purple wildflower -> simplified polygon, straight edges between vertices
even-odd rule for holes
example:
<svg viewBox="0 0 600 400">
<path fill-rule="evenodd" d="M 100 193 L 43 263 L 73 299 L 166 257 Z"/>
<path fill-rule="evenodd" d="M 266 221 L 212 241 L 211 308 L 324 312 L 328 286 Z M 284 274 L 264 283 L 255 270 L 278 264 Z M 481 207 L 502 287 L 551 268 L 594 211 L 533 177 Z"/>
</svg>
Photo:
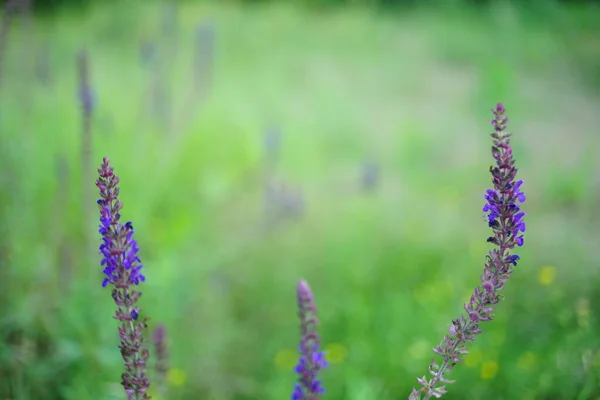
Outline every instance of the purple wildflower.
<svg viewBox="0 0 600 400">
<path fill-rule="evenodd" d="M 99 176 L 96 184 L 100 191 L 100 198 L 97 202 L 100 210 L 100 223 L 99 232 L 102 236 L 102 243 L 99 248 L 103 258 L 100 264 L 105 267 L 103 271 L 106 276 L 102 283 L 103 288 L 109 284 L 113 285 L 112 296 L 117 308 L 114 318 L 121 322 L 118 330 L 121 341 L 119 348 L 125 363 L 125 371 L 122 375 L 122 384 L 129 400 L 151 399 L 147 393 L 150 383 L 146 374 L 146 366 L 149 354 L 145 345 L 144 332 L 147 326 L 146 320 L 138 321 L 140 309 L 136 304 L 142 293 L 132 288 L 146 279 L 141 272 L 142 265 L 137 253 L 139 249 L 136 242 L 133 238 L 134 231 L 131 222 L 121 223 L 121 214 L 122 204 L 118 198 L 119 192 L 119 177 L 115 175 L 109 160 L 106 156 L 98 170 Z"/>
<path fill-rule="evenodd" d="M 493 111 L 494 117 L 491 123 L 495 130 L 491 135 L 493 139 L 492 153 L 497 165 L 489 168 L 492 176 L 493 189 L 488 190 L 484 196 L 487 202 L 483 209 L 487 214 L 487 221 L 494 234 L 486 240 L 497 247 L 489 252 L 481 279 L 482 285 L 475 288 L 470 300 L 464 307 L 466 314 L 452 321 L 449 332 L 438 346 L 432 350 L 444 360 L 440 365 L 433 359 L 429 368 L 432 378 L 427 380 L 426 376 L 417 379 L 420 386 L 419 390 L 413 389 L 408 400 L 427 399 L 432 397 L 439 398 L 447 392 L 443 383 L 453 383 L 443 377 L 450 372 L 456 363 L 463 361 L 467 351 L 465 343 L 475 341 L 475 335 L 482 332 L 479 326 L 480 322 L 492 320 L 495 306 L 502 298 L 500 293 L 513 271 L 512 266 L 516 266 L 520 257 L 515 254 L 510 254 L 510 250 L 523 245 L 523 232 L 525 232 L 524 214 L 520 209 L 519 203 L 525 202 L 525 196 L 520 188 L 523 182 L 515 179 L 517 171 L 510 144 L 511 133 L 505 131 L 507 120 L 503 104 L 499 103 Z"/>
<path fill-rule="evenodd" d="M 299 363 L 294 370 L 299 376 L 298 382 L 295 384 L 292 396 L 292 400 L 317 400 L 320 394 L 324 392 L 321 381 L 317 379 L 318 373 L 321 369 L 327 367 L 327 363 L 324 357 L 324 352 L 319 351 L 320 343 L 320 338 L 316 331 L 318 320 L 316 314 L 316 309 L 312 292 L 307 282 L 302 280 L 298 285 L 297 291 L 301 334 L 301 341 L 299 346 L 300 356 Z"/>
</svg>

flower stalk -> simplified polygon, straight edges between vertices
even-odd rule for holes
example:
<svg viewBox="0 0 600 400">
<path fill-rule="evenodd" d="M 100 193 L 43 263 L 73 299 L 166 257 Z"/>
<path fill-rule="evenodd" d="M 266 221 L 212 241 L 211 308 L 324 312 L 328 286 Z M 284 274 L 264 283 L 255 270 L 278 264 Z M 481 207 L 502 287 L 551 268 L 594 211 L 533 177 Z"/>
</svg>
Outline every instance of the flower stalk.
<svg viewBox="0 0 600 400">
<path fill-rule="evenodd" d="M 439 364 L 434 358 L 429 366 L 430 379 L 425 376 L 417 379 L 421 388 L 412 390 L 408 400 L 439 398 L 447 392 L 444 384 L 454 382 L 445 378 L 455 365 L 463 361 L 467 352 L 466 343 L 475 341 L 475 335 L 482 333 L 479 323 L 492 320 L 496 305 L 502 298 L 501 291 L 513 272 L 513 268 L 520 258 L 517 254 L 511 254 L 512 249 L 523 245 L 523 232 L 525 232 L 524 214 L 520 209 L 519 203 L 525 202 L 525 194 L 520 190 L 523 180 L 516 180 L 517 169 L 510 144 L 511 133 L 505 130 L 508 119 L 505 115 L 505 107 L 499 102 L 493 111 L 494 118 L 490 121 L 495 130 L 491 134 L 493 141 L 491 153 L 497 165 L 490 167 L 493 189 L 489 189 L 484 196 L 487 202 L 482 210 L 487 214 L 487 221 L 494 234 L 486 240 L 495 246 L 488 254 L 481 280 L 481 285 L 475 288 L 470 300 L 464 307 L 466 314 L 454 319 L 442 341 L 433 351 L 444 360 Z"/>
<path fill-rule="evenodd" d="M 118 199 L 119 191 L 119 177 L 115 175 L 109 159 L 105 157 L 98 171 L 99 177 L 96 184 L 100 191 L 100 198 L 97 202 L 100 212 L 100 223 L 99 232 L 102 236 L 102 243 L 99 248 L 103 257 L 101 263 L 105 277 L 102 283 L 103 288 L 112 285 L 112 297 L 117 307 L 114 318 L 120 322 L 118 329 L 120 340 L 119 348 L 125 364 L 125 370 L 123 374 L 121 383 L 125 390 L 128 400 L 150 399 L 148 392 L 150 383 L 146 373 L 149 354 L 144 337 L 147 319 L 139 320 L 140 309 L 136 304 L 142 293 L 134 288 L 146 279 L 141 271 L 142 267 L 140 258 L 137 254 L 139 250 L 137 243 L 133 237 L 134 230 L 131 222 L 121 223 L 121 216 L 122 202 Z"/>
</svg>

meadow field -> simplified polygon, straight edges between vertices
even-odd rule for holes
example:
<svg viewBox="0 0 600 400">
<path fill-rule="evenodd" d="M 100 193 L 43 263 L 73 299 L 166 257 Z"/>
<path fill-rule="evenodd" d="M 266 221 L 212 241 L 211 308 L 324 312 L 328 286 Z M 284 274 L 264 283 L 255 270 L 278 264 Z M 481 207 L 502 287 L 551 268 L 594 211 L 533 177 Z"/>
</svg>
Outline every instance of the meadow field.
<svg viewBox="0 0 600 400">
<path fill-rule="evenodd" d="M 490 184 L 491 109 L 501 100 L 506 107 L 513 147 L 527 200 L 523 207 L 528 225 L 519 265 L 509 281 L 493 321 L 485 323 L 466 360 L 454 369 L 445 399 L 546 400 L 600 400 L 600 72 L 600 8 L 566 8 L 545 3 L 533 11 L 502 3 L 480 9 L 465 5 L 405 8 L 392 12 L 355 7 L 310 10 L 291 3 L 248 5 L 190 2 L 178 6 L 132 1 L 99 3 L 84 10 L 66 9 L 51 15 L 15 16 L 8 33 L 2 33 L 0 101 L 0 400 L 105 400 L 126 398 L 119 381 L 123 367 L 110 289 L 101 287 L 96 177 L 103 156 L 108 156 L 121 180 L 122 217 L 133 222 L 147 281 L 140 286 L 142 314 L 150 317 L 150 333 L 160 322 L 166 326 L 170 353 L 167 394 L 152 393 L 154 399 L 265 400 L 291 398 L 299 337 L 295 291 L 298 280 L 306 279 L 314 291 L 320 322 L 319 330 L 330 366 L 323 371 L 324 400 L 406 400 L 418 376 L 425 376 L 435 348 L 479 282 L 491 232 L 482 209 Z M 89 130 L 86 126 L 80 97 L 91 93 Z M 89 89 L 80 84 L 82 54 L 87 61 Z"/>
</svg>

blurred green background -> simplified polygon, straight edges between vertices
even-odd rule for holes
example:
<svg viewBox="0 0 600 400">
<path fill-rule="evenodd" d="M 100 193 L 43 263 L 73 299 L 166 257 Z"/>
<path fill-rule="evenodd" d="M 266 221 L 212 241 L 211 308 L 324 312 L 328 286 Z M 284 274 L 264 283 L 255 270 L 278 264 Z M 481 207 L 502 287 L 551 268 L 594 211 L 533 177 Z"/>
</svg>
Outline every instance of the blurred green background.
<svg viewBox="0 0 600 400">
<path fill-rule="evenodd" d="M 22 0 L 1 35 L 0 136 L 0 400 L 89 399 L 123 399 L 117 329 L 110 289 L 102 289 L 98 250 L 95 169 L 107 155 L 121 178 L 122 218 L 134 222 L 147 278 L 140 303 L 152 329 L 159 323 L 167 324 L 171 357 L 168 395 L 156 399 L 288 399 L 293 386 L 298 336 L 295 289 L 298 279 L 308 279 L 316 297 L 324 346 L 331 366 L 322 373 L 328 399 L 369 400 L 403 399 L 426 371 L 435 347 L 479 280 L 490 235 L 482 210 L 484 192 L 490 185 L 490 108 L 502 100 L 506 106 L 520 178 L 525 180 L 527 228 L 521 261 L 506 288 L 494 321 L 485 324 L 466 361 L 455 368 L 447 399 L 600 399 L 600 232 L 600 8 L 595 4 L 563 5 L 549 1 L 477 4 L 459 1 L 404 4 L 392 9 L 365 2 L 314 8 L 315 2 L 274 2 L 255 4 L 208 2 L 166 3 L 125 1 L 59 5 L 37 14 Z M 94 103 L 90 135 L 83 132 L 76 55 L 83 49 L 87 52 Z"/>
</svg>

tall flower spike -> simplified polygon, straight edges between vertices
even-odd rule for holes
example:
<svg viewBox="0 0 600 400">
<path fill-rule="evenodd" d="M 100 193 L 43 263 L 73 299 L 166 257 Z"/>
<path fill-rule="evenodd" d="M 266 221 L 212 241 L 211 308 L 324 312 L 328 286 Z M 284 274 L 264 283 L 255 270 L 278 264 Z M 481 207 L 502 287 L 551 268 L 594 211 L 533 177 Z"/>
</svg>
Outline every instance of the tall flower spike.
<svg viewBox="0 0 600 400">
<path fill-rule="evenodd" d="M 464 307 L 466 314 L 454 319 L 449 327 L 449 332 L 433 351 L 444 360 L 440 364 L 433 359 L 429 368 L 432 378 L 423 377 L 416 379 L 421 387 L 412 391 L 408 400 L 439 398 L 447 392 L 443 383 L 453 383 L 443 377 L 452 370 L 456 363 L 463 361 L 467 351 L 465 343 L 475 341 L 475 335 L 482 332 L 479 326 L 481 322 L 492 320 L 495 306 L 503 297 L 500 293 L 520 258 L 517 254 L 511 254 L 510 250 L 523 245 L 523 232 L 525 232 L 524 214 L 520 209 L 519 203 L 525 202 L 525 195 L 520 190 L 523 180 L 515 180 L 517 172 L 510 142 L 511 133 L 505 130 L 508 119 L 503 105 L 499 102 L 493 111 L 494 117 L 490 122 L 495 130 L 491 135 L 493 140 L 492 155 L 497 165 L 489 167 L 492 177 L 493 189 L 488 190 L 484 196 L 487 202 L 483 208 L 487 215 L 487 221 L 494 234 L 486 240 L 496 246 L 488 254 L 481 280 L 481 285 L 475 288 L 470 300 Z"/>
<path fill-rule="evenodd" d="M 118 329 L 121 342 L 119 346 L 125 365 L 125 371 L 122 375 L 122 384 L 125 390 L 128 400 L 151 399 L 147 392 L 150 385 L 146 372 L 149 353 L 145 345 L 144 332 L 147 326 L 145 320 L 139 321 L 140 308 L 135 306 L 142 293 L 132 288 L 145 280 L 144 276 L 141 272 L 142 267 L 141 260 L 137 255 L 138 249 L 137 243 L 133 238 L 134 231 L 131 222 L 121 223 L 120 211 L 123 206 L 118 198 L 119 192 L 119 177 L 115 175 L 109 159 L 105 157 L 98 172 L 99 176 L 96 184 L 100 191 L 100 198 L 97 202 L 100 212 L 100 223 L 99 232 L 102 236 L 102 243 L 99 248 L 103 257 L 101 263 L 104 268 L 103 272 L 106 276 L 102 283 L 103 288 L 112 284 L 112 297 L 117 307 L 114 318 L 121 322 Z"/>
<path fill-rule="evenodd" d="M 324 352 L 319 351 L 320 343 L 320 338 L 316 331 L 318 320 L 316 314 L 316 309 L 312 292 L 306 281 L 301 280 L 298 285 L 297 290 L 301 336 L 301 340 L 299 348 L 300 354 L 299 362 L 295 369 L 295 371 L 299 376 L 292 395 L 292 400 L 318 400 L 320 394 L 324 392 L 321 381 L 317 379 L 318 374 L 321 369 L 327 367 L 327 363 L 324 356 Z"/>
</svg>

